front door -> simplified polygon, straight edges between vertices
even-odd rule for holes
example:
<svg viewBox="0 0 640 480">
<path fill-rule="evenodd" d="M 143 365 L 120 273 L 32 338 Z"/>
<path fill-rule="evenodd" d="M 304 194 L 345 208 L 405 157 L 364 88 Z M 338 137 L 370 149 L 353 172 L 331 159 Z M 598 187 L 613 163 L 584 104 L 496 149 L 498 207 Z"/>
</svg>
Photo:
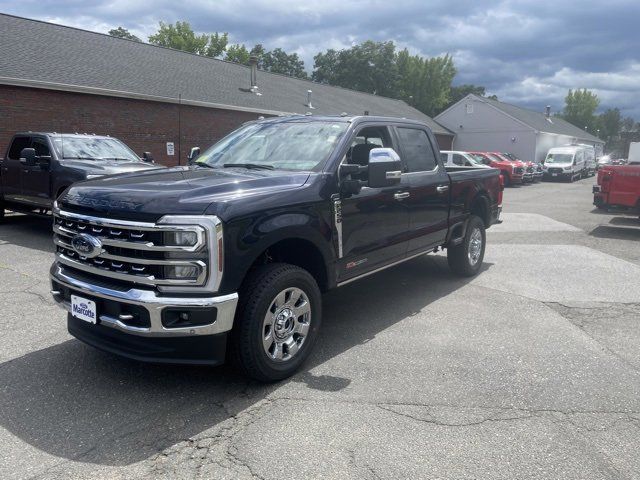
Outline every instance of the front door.
<svg viewBox="0 0 640 480">
<path fill-rule="evenodd" d="M 35 206 L 46 207 L 50 207 L 52 202 L 51 198 L 50 181 L 51 152 L 46 138 L 36 136 L 32 138 L 31 147 L 35 149 L 36 161 L 36 165 L 30 166 L 22 166 L 21 173 L 21 185 L 23 201 Z M 42 159 L 39 157 L 48 157 L 49 160 Z"/>
<path fill-rule="evenodd" d="M 378 188 L 363 187 L 359 194 L 348 196 L 342 195 L 336 208 L 340 210 L 339 214 L 341 234 L 341 248 L 339 248 L 338 281 L 344 281 L 371 271 L 405 257 L 407 246 L 407 237 L 409 226 L 409 215 L 405 200 L 408 195 L 409 179 L 405 177 L 400 184 L 392 187 Z M 388 147 L 396 149 L 389 128 L 385 126 L 366 126 L 357 131 L 347 152 L 345 162 L 368 165 L 369 151 L 377 147 Z M 368 178 L 364 174 L 360 179 L 366 182 Z"/>
<path fill-rule="evenodd" d="M 444 167 L 436 160 L 437 144 L 434 137 L 422 129 L 410 127 L 395 127 L 401 148 L 401 157 L 405 166 L 405 172 L 402 176 L 404 182 L 408 182 L 410 196 L 404 202 L 404 206 L 409 209 L 410 232 L 410 238 L 408 242 L 408 254 L 416 253 L 444 244 L 448 230 L 450 183 L 448 175 Z"/>
<path fill-rule="evenodd" d="M 2 192 L 5 199 L 11 201 L 18 200 L 21 193 L 21 171 L 23 167 L 20 162 L 20 154 L 22 149 L 30 147 L 31 139 L 29 136 L 16 136 L 13 140 L 6 157 L 0 161 L 0 179 L 2 183 Z"/>
</svg>

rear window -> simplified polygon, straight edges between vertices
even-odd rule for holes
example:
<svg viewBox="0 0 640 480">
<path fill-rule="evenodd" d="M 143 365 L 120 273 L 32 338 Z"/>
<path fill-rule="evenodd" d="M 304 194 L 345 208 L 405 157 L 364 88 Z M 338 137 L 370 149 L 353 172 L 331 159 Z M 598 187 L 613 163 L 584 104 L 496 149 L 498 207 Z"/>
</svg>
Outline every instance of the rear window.
<svg viewBox="0 0 640 480">
<path fill-rule="evenodd" d="M 22 149 L 30 147 L 31 138 L 27 136 L 21 136 L 19 137 L 15 137 L 10 147 L 8 157 L 14 160 L 19 160 Z"/>
<path fill-rule="evenodd" d="M 419 129 L 398 127 L 398 135 L 399 135 L 404 158 L 403 159 L 407 167 L 407 172 L 431 171 L 436 167 L 437 163 L 430 141 L 426 132 Z"/>
</svg>

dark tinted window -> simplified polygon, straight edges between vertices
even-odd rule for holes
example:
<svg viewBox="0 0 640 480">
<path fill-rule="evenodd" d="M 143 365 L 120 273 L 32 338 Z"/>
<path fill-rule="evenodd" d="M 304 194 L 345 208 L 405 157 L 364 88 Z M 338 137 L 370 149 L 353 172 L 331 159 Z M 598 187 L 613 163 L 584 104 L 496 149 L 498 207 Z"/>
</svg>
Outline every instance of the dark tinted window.
<svg viewBox="0 0 640 480">
<path fill-rule="evenodd" d="M 402 149 L 405 164 L 407 168 L 407 172 L 416 172 L 433 170 L 436 166 L 437 162 L 431 145 L 428 136 L 425 131 L 411 128 L 398 128 L 398 133 Z"/>
<path fill-rule="evenodd" d="M 38 156 L 50 156 L 50 150 L 46 139 L 36 137 L 33 139 L 32 146 L 35 150 L 35 154 Z"/>
<path fill-rule="evenodd" d="M 14 139 L 9 151 L 9 155 L 8 156 L 10 159 L 17 160 L 20 158 L 20 152 L 25 148 L 29 148 L 31 139 L 27 136 L 24 137 L 17 137 Z"/>
<path fill-rule="evenodd" d="M 462 155 L 458 154 L 453 154 L 453 163 L 460 166 L 464 166 L 465 164 L 465 159 Z"/>
</svg>

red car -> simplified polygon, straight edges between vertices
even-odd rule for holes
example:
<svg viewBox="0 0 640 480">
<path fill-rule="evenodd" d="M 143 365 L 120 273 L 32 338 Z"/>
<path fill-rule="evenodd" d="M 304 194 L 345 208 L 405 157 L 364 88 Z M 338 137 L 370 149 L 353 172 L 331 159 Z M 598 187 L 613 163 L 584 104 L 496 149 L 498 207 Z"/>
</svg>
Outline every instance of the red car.
<svg viewBox="0 0 640 480">
<path fill-rule="evenodd" d="M 504 185 L 508 186 L 512 184 L 518 184 L 523 183 L 524 171 L 524 164 L 521 162 L 515 162 L 506 159 L 497 154 L 486 152 L 467 152 L 471 154 L 478 160 L 484 164 L 500 170 L 504 181 Z"/>
<path fill-rule="evenodd" d="M 506 157 L 513 161 L 522 161 L 525 165 L 525 170 L 524 181 L 534 182 L 538 182 L 542 180 L 543 176 L 543 172 L 542 165 L 538 163 L 531 161 L 525 161 L 520 159 L 511 153 L 506 152 L 501 155 Z"/>
<path fill-rule="evenodd" d="M 616 166 L 610 165 L 601 167 L 598 171 L 597 180 L 597 185 L 593 186 L 594 202 L 597 207 L 603 209 L 614 208 L 626 210 L 635 214 L 640 214 L 640 164 L 624 165 Z"/>
<path fill-rule="evenodd" d="M 522 183 L 533 183 L 533 168 L 530 172 L 527 167 L 527 162 L 517 159 L 513 159 L 508 155 L 504 153 L 500 152 L 488 152 L 491 154 L 501 159 L 501 160 L 508 161 L 513 163 L 517 166 L 521 166 L 523 170 L 523 174 Z"/>
</svg>

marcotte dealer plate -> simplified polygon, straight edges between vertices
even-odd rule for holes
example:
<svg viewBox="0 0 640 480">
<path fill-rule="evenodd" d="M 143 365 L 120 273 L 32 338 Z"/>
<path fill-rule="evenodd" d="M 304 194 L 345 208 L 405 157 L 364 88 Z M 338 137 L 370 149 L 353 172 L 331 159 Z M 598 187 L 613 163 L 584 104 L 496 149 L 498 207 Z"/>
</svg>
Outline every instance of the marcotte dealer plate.
<svg viewBox="0 0 640 480">
<path fill-rule="evenodd" d="M 97 324 L 97 315 L 96 306 L 95 302 L 84 298 L 73 295 L 71 295 L 71 310 L 72 316 L 79 319 L 93 324 Z"/>
</svg>

